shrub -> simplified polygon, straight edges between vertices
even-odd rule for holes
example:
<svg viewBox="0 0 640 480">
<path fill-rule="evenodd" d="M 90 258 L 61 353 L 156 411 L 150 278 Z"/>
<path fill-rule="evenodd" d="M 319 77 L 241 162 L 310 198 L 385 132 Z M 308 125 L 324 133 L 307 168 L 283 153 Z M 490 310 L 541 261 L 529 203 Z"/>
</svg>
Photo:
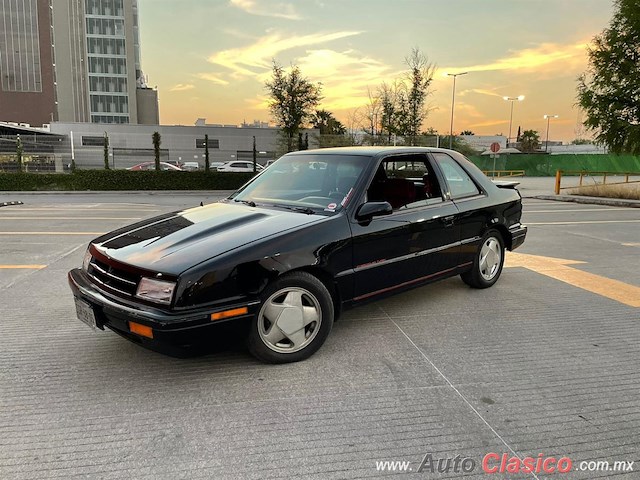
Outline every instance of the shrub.
<svg viewBox="0 0 640 480">
<path fill-rule="evenodd" d="M 50 174 L 28 173 L 17 175 L 13 173 L 0 173 L 0 191 L 135 191 L 168 190 L 235 190 L 253 177 L 254 173 L 226 172 L 211 172 L 147 171 L 110 170 L 78 170 L 68 174 Z"/>
</svg>

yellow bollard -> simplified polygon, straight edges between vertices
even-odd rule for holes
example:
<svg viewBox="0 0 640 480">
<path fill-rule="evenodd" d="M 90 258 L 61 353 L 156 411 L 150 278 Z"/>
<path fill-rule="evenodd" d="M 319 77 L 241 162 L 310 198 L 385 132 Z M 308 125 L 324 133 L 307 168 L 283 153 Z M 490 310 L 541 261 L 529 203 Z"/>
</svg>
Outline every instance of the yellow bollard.
<svg viewBox="0 0 640 480">
<path fill-rule="evenodd" d="M 555 193 L 558 194 L 560 193 L 561 180 L 562 176 L 562 172 L 561 170 L 557 170 L 556 175 L 555 189 Z"/>
</svg>

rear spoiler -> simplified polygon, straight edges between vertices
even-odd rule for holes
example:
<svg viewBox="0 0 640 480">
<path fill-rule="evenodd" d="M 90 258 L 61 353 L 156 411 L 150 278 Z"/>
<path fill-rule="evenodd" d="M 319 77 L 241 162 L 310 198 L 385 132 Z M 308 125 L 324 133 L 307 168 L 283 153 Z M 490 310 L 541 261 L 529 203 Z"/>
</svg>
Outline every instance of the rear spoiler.
<svg viewBox="0 0 640 480">
<path fill-rule="evenodd" d="M 518 181 L 511 181 L 497 180 L 493 180 L 493 182 L 496 186 L 500 188 L 511 189 L 516 189 L 516 187 L 521 183 Z"/>
</svg>

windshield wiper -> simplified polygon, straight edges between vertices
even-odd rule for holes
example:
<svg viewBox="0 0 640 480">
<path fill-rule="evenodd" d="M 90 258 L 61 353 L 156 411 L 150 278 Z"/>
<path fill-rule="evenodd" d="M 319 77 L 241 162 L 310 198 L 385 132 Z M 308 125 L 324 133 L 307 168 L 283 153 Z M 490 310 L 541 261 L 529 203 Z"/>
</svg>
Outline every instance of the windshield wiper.
<svg viewBox="0 0 640 480">
<path fill-rule="evenodd" d="M 251 207 L 256 207 L 256 203 L 254 201 L 250 200 L 242 200 L 234 199 L 234 202 L 240 202 Z"/>
<path fill-rule="evenodd" d="M 293 211 L 308 214 L 315 214 L 316 212 L 315 210 L 309 207 L 304 207 L 285 205 L 277 204 L 272 206 L 275 206 L 273 207 L 284 208 Z"/>
</svg>

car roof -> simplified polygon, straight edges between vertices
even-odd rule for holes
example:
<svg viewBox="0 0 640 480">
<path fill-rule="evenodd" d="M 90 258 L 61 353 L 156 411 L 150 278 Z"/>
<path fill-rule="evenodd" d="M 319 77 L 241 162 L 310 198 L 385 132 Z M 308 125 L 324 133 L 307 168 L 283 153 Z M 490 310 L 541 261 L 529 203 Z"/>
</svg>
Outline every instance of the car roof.
<svg viewBox="0 0 640 480">
<path fill-rule="evenodd" d="M 286 155 L 351 155 L 375 157 L 381 155 L 404 154 L 435 152 L 450 152 L 450 150 L 432 147 L 402 146 L 354 146 L 352 147 L 336 147 L 292 152 Z"/>
</svg>

